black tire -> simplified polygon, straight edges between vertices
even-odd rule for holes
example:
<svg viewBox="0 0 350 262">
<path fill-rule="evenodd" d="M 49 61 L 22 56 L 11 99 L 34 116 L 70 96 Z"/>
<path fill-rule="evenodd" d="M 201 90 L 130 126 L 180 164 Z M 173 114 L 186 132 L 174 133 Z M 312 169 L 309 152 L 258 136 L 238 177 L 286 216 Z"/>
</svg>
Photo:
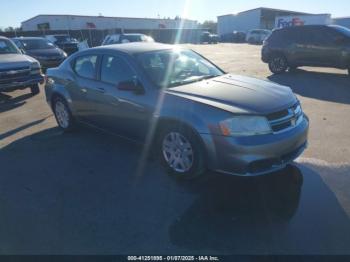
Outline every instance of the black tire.
<svg viewBox="0 0 350 262">
<path fill-rule="evenodd" d="M 288 67 L 288 63 L 286 59 L 283 55 L 279 54 L 274 54 L 276 55 L 272 55 L 269 61 L 269 68 L 272 73 L 277 74 L 285 73 Z"/>
<path fill-rule="evenodd" d="M 56 121 L 59 127 L 66 132 L 69 132 L 74 130 L 76 126 L 75 120 L 69 108 L 67 103 L 64 98 L 60 97 L 61 96 L 56 96 L 53 100 L 52 109 L 55 116 Z M 62 117 L 59 112 L 59 110 L 63 110 L 64 109 L 65 110 L 67 118 L 67 123 L 62 122 Z M 60 107 L 60 109 L 57 108 Z"/>
<path fill-rule="evenodd" d="M 160 159 L 162 164 L 166 169 L 168 173 L 178 179 L 192 179 L 197 178 L 205 173 L 206 169 L 205 164 L 205 156 L 203 147 L 202 142 L 198 136 L 189 128 L 182 125 L 170 124 L 172 125 L 167 126 L 159 131 L 159 138 L 157 142 L 157 146 L 159 154 Z M 166 154 L 163 150 L 164 148 L 163 144 L 167 139 L 171 133 L 177 133 L 179 134 L 188 141 L 191 147 L 193 154 L 191 158 L 192 159 L 192 163 L 191 167 L 187 170 L 180 171 L 173 167 L 169 164 L 169 160 L 166 159 Z M 180 155 L 185 152 L 181 152 Z"/>
<path fill-rule="evenodd" d="M 39 94 L 40 92 L 39 84 L 37 84 L 30 87 L 31 90 L 31 93 L 33 96 Z"/>
</svg>

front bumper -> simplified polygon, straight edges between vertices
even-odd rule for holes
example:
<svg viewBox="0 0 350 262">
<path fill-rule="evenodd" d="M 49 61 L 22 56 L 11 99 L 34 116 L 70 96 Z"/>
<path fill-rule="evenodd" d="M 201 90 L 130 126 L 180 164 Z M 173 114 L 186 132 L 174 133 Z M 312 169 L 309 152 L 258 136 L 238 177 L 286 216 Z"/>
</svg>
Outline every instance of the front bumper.
<svg viewBox="0 0 350 262">
<path fill-rule="evenodd" d="M 12 91 L 20 89 L 23 89 L 36 84 L 43 84 L 44 82 L 44 75 L 40 74 L 36 75 L 32 75 L 25 78 L 10 80 L 9 80 L 6 82 L 0 82 L 0 92 L 2 91 L 6 92 L 8 91 Z"/>
<path fill-rule="evenodd" d="M 223 173 L 244 176 L 255 176 L 267 174 L 284 168 L 302 154 L 308 144 L 309 119 L 305 115 L 303 122 L 294 128 L 282 133 L 247 137 L 234 137 L 216 136 L 205 134 L 201 135 L 205 145 L 207 152 L 209 167 L 212 170 Z"/>
</svg>

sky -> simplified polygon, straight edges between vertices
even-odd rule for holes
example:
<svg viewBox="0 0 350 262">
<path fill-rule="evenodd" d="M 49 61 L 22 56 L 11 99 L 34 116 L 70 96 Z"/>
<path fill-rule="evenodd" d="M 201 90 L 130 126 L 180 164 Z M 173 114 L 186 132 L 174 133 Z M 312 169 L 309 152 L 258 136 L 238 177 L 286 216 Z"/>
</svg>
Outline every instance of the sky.
<svg viewBox="0 0 350 262">
<path fill-rule="evenodd" d="M 176 15 L 197 20 L 202 23 L 205 20 L 215 20 L 218 15 L 234 13 L 259 7 L 267 7 L 313 13 L 330 13 L 334 17 L 350 16 L 350 0 L 248 0 L 149 0 L 145 1 L 135 0 L 36 0 L 1 0 L 0 9 L 0 27 L 3 28 L 10 26 L 19 27 L 21 22 L 39 14 L 65 14 L 88 15 L 121 16 L 132 17 L 146 17 L 151 18 L 162 17 L 175 17 Z"/>
</svg>

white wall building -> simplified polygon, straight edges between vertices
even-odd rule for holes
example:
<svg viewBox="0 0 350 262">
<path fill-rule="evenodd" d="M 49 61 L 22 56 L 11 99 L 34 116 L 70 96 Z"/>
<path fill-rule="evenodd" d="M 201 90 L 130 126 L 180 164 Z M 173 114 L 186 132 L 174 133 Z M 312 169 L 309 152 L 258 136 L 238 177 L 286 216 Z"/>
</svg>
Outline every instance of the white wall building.
<svg viewBox="0 0 350 262">
<path fill-rule="evenodd" d="M 333 24 L 334 24 L 346 27 L 350 29 L 350 17 L 342 17 L 338 18 L 334 18 L 333 20 Z"/>
<path fill-rule="evenodd" d="M 197 21 L 186 19 L 181 20 L 179 19 L 164 19 L 142 18 L 115 17 L 93 16 L 64 15 L 39 15 L 22 22 L 22 30 L 25 31 L 48 30 L 71 30 L 94 29 L 114 29 L 118 28 L 127 30 L 128 29 L 176 29 L 180 28 L 189 29 L 197 29 L 198 25 Z"/>
<path fill-rule="evenodd" d="M 235 14 L 231 14 L 220 16 L 218 18 L 218 34 L 221 35 L 231 33 L 234 31 L 238 31 L 247 32 L 254 29 L 271 29 L 275 28 L 276 19 L 277 17 L 286 16 L 309 15 L 313 15 L 307 13 L 276 9 L 260 7 L 255 9 L 245 11 Z"/>
</svg>

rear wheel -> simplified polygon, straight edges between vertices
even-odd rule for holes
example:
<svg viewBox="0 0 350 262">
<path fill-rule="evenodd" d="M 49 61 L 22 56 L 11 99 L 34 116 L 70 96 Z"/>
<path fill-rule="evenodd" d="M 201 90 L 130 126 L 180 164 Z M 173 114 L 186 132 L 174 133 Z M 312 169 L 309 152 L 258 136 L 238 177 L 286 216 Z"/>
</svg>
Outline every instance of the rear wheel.
<svg viewBox="0 0 350 262">
<path fill-rule="evenodd" d="M 61 128 L 65 131 L 70 131 L 74 129 L 75 123 L 66 101 L 62 98 L 60 97 L 56 97 L 53 102 L 53 111 L 57 122 L 60 128 Z"/>
<path fill-rule="evenodd" d="M 201 142 L 195 133 L 189 128 L 175 125 L 164 128 L 160 133 L 158 145 L 160 152 L 161 161 L 169 173 L 180 179 L 192 179 L 201 175 L 205 172 L 204 157 L 203 148 L 202 150 Z"/>
<path fill-rule="evenodd" d="M 34 85 L 30 87 L 32 95 L 36 95 L 40 93 L 40 91 L 39 84 L 35 84 L 37 85 Z"/>
<path fill-rule="evenodd" d="M 271 57 L 269 63 L 269 68 L 271 72 L 275 74 L 279 74 L 283 73 L 287 70 L 288 66 L 288 64 L 286 58 L 282 55 L 276 54 Z"/>
</svg>

